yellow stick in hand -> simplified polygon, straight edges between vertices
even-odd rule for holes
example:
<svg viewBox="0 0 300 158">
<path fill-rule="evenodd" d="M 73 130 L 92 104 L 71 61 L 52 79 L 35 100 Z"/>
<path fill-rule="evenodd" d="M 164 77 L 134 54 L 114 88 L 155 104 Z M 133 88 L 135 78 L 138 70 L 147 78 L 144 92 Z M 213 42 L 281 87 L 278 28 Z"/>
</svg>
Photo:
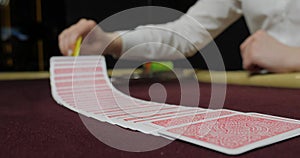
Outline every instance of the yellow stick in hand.
<svg viewBox="0 0 300 158">
<path fill-rule="evenodd" d="M 75 46 L 72 56 L 79 56 L 80 52 L 80 48 L 82 41 L 82 37 L 80 36 L 77 40 Z"/>
</svg>

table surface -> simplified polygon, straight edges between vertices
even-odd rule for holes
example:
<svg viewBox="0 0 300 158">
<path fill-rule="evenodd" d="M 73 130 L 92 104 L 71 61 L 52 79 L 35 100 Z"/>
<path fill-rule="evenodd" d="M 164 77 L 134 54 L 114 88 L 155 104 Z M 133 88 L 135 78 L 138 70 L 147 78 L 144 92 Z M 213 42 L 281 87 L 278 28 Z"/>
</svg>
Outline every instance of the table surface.
<svg viewBox="0 0 300 158">
<path fill-rule="evenodd" d="M 49 80 L 44 80 L 0 81 L 1 90 L 0 111 L 0 157 L 86 157 L 231 157 L 221 153 L 188 143 L 181 141 L 175 141 L 168 145 L 159 149 L 152 151 L 136 153 L 123 151 L 107 146 L 92 135 L 85 127 L 78 114 L 67 109 L 57 104 L 52 98 L 51 93 Z M 299 106 L 300 94 L 300 90 L 291 89 L 265 88 L 227 85 L 227 90 L 225 104 L 224 108 L 245 112 L 256 112 L 292 118 L 300 120 L 300 110 Z M 238 157 L 294 157 L 300 154 L 299 146 L 300 144 L 300 139 L 297 137 L 239 155 Z M 139 98 L 149 100 L 148 89 L 153 83 L 148 81 L 133 81 L 130 85 L 130 95 Z M 180 103 L 180 89 L 177 81 L 165 81 L 161 83 L 165 86 L 168 95 L 167 99 L 167 103 L 176 104 Z M 210 84 L 200 83 L 201 95 L 199 107 L 207 107 L 210 97 Z M 121 91 L 127 87 L 120 83 L 115 85 Z M 196 88 L 188 83 L 182 86 L 190 88 Z M 195 94 L 186 94 L 192 96 Z"/>
</svg>

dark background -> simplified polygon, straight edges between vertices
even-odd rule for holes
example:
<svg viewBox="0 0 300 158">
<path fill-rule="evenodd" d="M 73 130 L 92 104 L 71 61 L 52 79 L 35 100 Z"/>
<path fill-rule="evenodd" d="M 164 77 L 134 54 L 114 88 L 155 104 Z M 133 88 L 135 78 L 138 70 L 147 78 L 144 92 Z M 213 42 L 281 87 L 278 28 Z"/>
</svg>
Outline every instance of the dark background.
<svg viewBox="0 0 300 158">
<path fill-rule="evenodd" d="M 49 66 L 49 58 L 52 56 L 60 55 L 57 43 L 57 35 L 65 28 L 76 22 L 81 18 L 95 19 L 98 22 L 118 12 L 134 7 L 153 5 L 156 6 L 162 6 L 172 8 L 184 12 L 197 1 L 195 0 L 124 0 L 68 0 L 42 0 L 42 22 L 36 22 L 36 4 L 37 0 L 11 0 L 10 6 L 11 22 L 11 27 L 16 28 L 23 34 L 27 35 L 29 39 L 21 40 L 14 36 L 12 36 L 8 39 L 1 39 L 0 56 L 0 71 L 37 71 L 48 70 Z M 244 19 L 242 18 L 229 28 L 215 40 L 222 54 L 225 64 L 227 70 L 237 70 L 241 69 L 241 58 L 239 52 L 239 45 L 249 34 Z M 37 43 L 38 39 L 43 41 L 44 65 L 42 69 L 39 68 Z M 206 68 L 205 63 L 199 53 L 189 59 L 195 68 Z M 107 57 L 108 67 L 113 67 L 115 61 L 111 57 Z M 7 49 L 7 45 L 12 45 L 12 50 Z M 5 17 L 1 16 L 3 22 Z M 0 11 L 4 10 L 3 6 Z"/>
</svg>

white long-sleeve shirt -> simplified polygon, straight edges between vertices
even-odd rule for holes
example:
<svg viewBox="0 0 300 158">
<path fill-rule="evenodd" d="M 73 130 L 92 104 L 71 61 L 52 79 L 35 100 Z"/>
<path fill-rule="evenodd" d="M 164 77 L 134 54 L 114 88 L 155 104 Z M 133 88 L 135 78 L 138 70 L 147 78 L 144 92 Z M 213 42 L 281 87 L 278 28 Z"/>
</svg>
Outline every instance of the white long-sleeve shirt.
<svg viewBox="0 0 300 158">
<path fill-rule="evenodd" d="M 192 55 L 202 48 L 217 36 L 230 25 L 243 15 L 244 15 L 249 29 L 251 33 L 255 33 L 257 30 L 262 29 L 281 42 L 290 46 L 300 46 L 300 18 L 299 14 L 300 10 L 300 0 L 200 0 L 189 9 L 187 13 L 177 20 L 166 24 L 141 26 L 122 35 L 123 46 L 122 47 L 122 52 L 126 54 L 124 58 L 135 59 L 174 59 Z"/>
</svg>

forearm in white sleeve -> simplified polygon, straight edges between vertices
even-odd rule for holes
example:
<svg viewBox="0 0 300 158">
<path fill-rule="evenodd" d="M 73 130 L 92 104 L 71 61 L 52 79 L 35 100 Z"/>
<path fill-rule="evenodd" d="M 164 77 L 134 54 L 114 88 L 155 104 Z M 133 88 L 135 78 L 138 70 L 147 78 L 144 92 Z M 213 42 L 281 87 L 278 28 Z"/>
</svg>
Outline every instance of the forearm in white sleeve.
<svg viewBox="0 0 300 158">
<path fill-rule="evenodd" d="M 164 24 L 156 25 L 149 25 L 137 27 L 136 29 L 123 34 L 121 38 L 123 43 L 122 52 L 127 59 L 177 59 L 186 56 L 191 56 L 207 44 L 241 16 L 242 12 L 241 11 L 240 0 L 199 0 L 195 5 L 190 8 L 188 12 L 176 21 Z"/>
</svg>

